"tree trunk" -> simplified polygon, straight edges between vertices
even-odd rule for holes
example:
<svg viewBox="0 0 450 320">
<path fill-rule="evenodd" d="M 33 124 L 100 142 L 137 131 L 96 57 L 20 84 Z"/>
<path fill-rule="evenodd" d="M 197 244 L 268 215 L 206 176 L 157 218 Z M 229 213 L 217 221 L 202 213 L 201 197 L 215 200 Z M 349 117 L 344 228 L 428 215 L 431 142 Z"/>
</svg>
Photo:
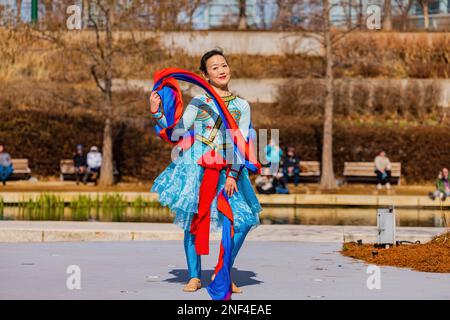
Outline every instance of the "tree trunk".
<svg viewBox="0 0 450 320">
<path fill-rule="evenodd" d="M 406 31 L 407 29 L 409 13 L 410 10 L 414 0 L 408 0 L 406 7 L 402 7 L 401 20 L 401 31 Z"/>
<path fill-rule="evenodd" d="M 384 9 L 383 26 L 383 30 L 386 31 L 391 31 L 392 29 L 392 8 L 391 1 L 393 0 L 385 0 L 384 3 Z"/>
<path fill-rule="evenodd" d="M 113 145 L 112 130 L 111 117 L 106 116 L 104 129 L 103 134 L 102 159 L 102 163 L 99 184 L 102 186 L 109 186 L 114 183 L 113 168 Z"/>
<path fill-rule="evenodd" d="M 428 9 L 429 5 L 427 0 L 426 0 L 422 2 L 422 6 L 424 18 L 424 28 L 427 32 L 429 29 L 429 11 Z"/>
<path fill-rule="evenodd" d="M 325 80 L 326 84 L 325 101 L 324 112 L 323 135 L 322 160 L 321 180 L 320 185 L 321 189 L 336 189 L 337 187 L 333 167 L 333 151 L 332 147 L 333 143 L 333 115 L 334 93 L 334 88 L 332 68 L 333 62 L 331 36 L 330 37 L 329 0 L 323 0 L 324 41 L 326 64 L 326 78 Z"/>
<path fill-rule="evenodd" d="M 246 0 L 239 0 L 239 15 L 238 30 L 247 30 L 247 26 L 246 7 Z"/>
<path fill-rule="evenodd" d="M 351 29 L 352 27 L 352 1 L 350 0 L 348 0 L 347 7 L 343 6 L 346 18 L 346 21 L 347 29 Z"/>
<path fill-rule="evenodd" d="M 83 0 L 82 3 L 82 17 L 83 21 L 82 26 L 83 29 L 87 29 L 89 25 L 89 19 L 90 11 L 89 13 L 90 8 L 88 0 Z"/>
<path fill-rule="evenodd" d="M 20 22 L 21 20 L 21 8 L 22 0 L 16 0 L 17 9 L 17 13 L 16 22 Z"/>
<path fill-rule="evenodd" d="M 105 55 L 104 59 L 105 69 L 105 79 L 104 77 L 105 84 L 104 101 L 105 125 L 103 134 L 102 161 L 101 171 L 99 183 L 102 186 L 109 186 L 114 183 L 113 168 L 113 141 L 112 124 L 111 122 L 113 109 L 112 100 L 112 47 L 113 43 L 111 13 L 111 8 L 105 12 Z"/>
<path fill-rule="evenodd" d="M 359 10 L 358 17 L 358 25 L 360 30 L 364 30 L 365 28 L 364 19 L 363 8 L 363 4 L 362 0 L 359 0 L 359 5 L 358 12 Z M 328 5 L 328 0 L 327 3 Z"/>
</svg>

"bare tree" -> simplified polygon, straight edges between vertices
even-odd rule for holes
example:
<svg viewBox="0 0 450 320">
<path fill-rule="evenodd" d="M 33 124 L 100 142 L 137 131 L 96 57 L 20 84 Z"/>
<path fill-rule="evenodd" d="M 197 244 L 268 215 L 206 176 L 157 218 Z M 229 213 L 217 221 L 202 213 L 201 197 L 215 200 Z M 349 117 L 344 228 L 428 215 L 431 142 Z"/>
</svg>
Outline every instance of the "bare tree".
<svg viewBox="0 0 450 320">
<path fill-rule="evenodd" d="M 287 30 L 291 28 L 292 28 L 291 17 L 292 17 L 293 7 L 301 1 L 295 0 L 276 0 L 277 10 L 277 16 L 274 22 L 273 26 L 275 29 L 282 30 Z"/>
<path fill-rule="evenodd" d="M 153 4 L 152 0 L 128 3 L 121 7 L 115 0 L 92 0 L 85 9 L 89 24 L 93 30 L 86 33 L 87 37 L 83 40 L 71 42 L 70 32 L 65 29 L 65 22 L 57 19 L 55 23 L 46 20 L 47 25 L 38 25 L 34 31 L 34 36 L 40 39 L 49 41 L 66 51 L 72 51 L 78 53 L 83 60 L 89 66 L 89 70 L 93 80 L 102 97 L 101 108 L 101 114 L 104 120 L 102 150 L 103 156 L 99 184 L 106 186 L 114 183 L 113 171 L 113 120 L 117 119 L 117 107 L 114 102 L 112 88 L 113 80 L 115 72 L 113 67 L 117 58 L 123 50 L 125 40 L 114 40 L 114 34 L 124 30 L 130 34 L 128 38 L 132 46 L 137 44 L 133 31 L 138 29 L 139 19 L 136 18 L 142 13 L 142 3 Z"/>
<path fill-rule="evenodd" d="M 239 0 L 239 15 L 238 26 L 238 30 L 246 30 L 247 28 L 247 21 L 246 4 L 246 0 Z"/>
<path fill-rule="evenodd" d="M 427 32 L 429 29 L 429 2 L 430 4 L 431 0 L 418 0 L 418 2 L 422 8 L 424 20 L 424 28 Z"/>
<path fill-rule="evenodd" d="M 383 30 L 387 31 L 391 31 L 392 29 L 392 0 L 384 0 L 384 5 L 383 12 L 384 10 L 383 19 Z"/>
<path fill-rule="evenodd" d="M 330 18 L 332 10 L 338 5 L 337 3 L 331 4 L 329 0 L 309 0 L 304 5 L 308 7 L 309 13 L 309 20 L 308 25 L 303 25 L 303 31 L 299 36 L 308 36 L 317 40 L 321 45 L 323 49 L 323 58 L 325 63 L 324 78 L 325 85 L 323 123 L 323 128 L 321 164 L 321 178 L 320 185 L 321 189 L 331 190 L 337 188 L 333 164 L 333 130 L 335 86 L 334 80 L 333 69 L 336 62 L 334 58 L 334 48 L 341 42 L 344 37 L 360 27 L 361 21 L 359 17 L 357 23 L 344 31 L 333 27 Z"/>
<path fill-rule="evenodd" d="M 332 41 L 331 37 L 330 14 L 331 7 L 328 0 L 323 0 L 323 44 L 325 48 L 325 58 L 326 62 L 325 79 L 325 88 L 326 86 L 325 98 L 323 128 L 323 139 L 322 162 L 321 179 L 320 184 L 322 189 L 336 189 L 336 181 L 333 166 L 333 119 L 334 97 L 334 80 L 332 68 L 333 66 Z"/>
<path fill-rule="evenodd" d="M 397 6 L 400 11 L 400 27 L 402 31 L 406 31 L 407 23 L 409 12 L 414 2 L 414 0 L 408 0 L 406 3 L 402 0 L 396 0 L 396 2 Z"/>
</svg>

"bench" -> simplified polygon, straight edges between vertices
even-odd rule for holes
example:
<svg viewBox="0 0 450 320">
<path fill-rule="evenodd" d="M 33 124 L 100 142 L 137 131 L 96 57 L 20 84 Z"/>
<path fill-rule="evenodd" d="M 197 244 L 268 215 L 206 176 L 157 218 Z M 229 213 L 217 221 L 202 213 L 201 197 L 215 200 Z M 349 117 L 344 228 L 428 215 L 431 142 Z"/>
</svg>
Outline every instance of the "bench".
<svg viewBox="0 0 450 320">
<path fill-rule="evenodd" d="M 8 179 L 9 180 L 18 180 L 23 179 L 27 180 L 30 179 L 31 175 L 31 170 L 29 167 L 29 160 L 27 159 L 22 159 L 16 158 L 18 159 L 11 159 L 12 164 L 14 170 L 12 174 Z"/>
<path fill-rule="evenodd" d="M 300 161 L 300 181 L 320 182 L 320 174 L 321 170 L 320 163 L 319 161 Z"/>
<path fill-rule="evenodd" d="M 377 180 L 377 176 L 375 172 L 375 167 L 374 162 L 344 162 L 344 172 L 343 174 L 346 182 L 359 182 L 376 183 Z M 401 171 L 401 162 L 391 162 L 391 182 L 400 185 Z"/>
<path fill-rule="evenodd" d="M 300 182 L 319 182 L 320 180 L 320 162 L 318 161 L 300 161 Z M 291 175 L 288 180 L 289 182 L 293 182 L 293 178 Z"/>
<path fill-rule="evenodd" d="M 73 159 L 64 159 L 60 160 L 60 179 L 61 181 L 72 180 L 76 180 L 76 174 Z M 113 172 L 115 179 L 116 180 L 119 174 L 119 173 L 116 167 L 116 163 L 114 161 L 113 164 Z M 88 182 L 92 175 L 93 174 L 89 174 L 88 180 Z"/>
</svg>

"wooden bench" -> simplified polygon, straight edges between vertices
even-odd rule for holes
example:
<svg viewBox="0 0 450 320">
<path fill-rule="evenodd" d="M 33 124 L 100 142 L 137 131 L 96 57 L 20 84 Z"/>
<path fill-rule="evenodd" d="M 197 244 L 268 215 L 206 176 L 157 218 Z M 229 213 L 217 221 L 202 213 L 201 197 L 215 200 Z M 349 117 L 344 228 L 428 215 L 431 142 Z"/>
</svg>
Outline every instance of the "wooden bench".
<svg viewBox="0 0 450 320">
<path fill-rule="evenodd" d="M 16 158 L 18 159 L 11 159 L 12 164 L 14 170 L 12 174 L 9 178 L 9 180 L 18 180 L 23 179 L 28 180 L 31 176 L 31 170 L 29 167 L 29 160 L 27 159 L 22 159 Z"/>
<path fill-rule="evenodd" d="M 300 161 L 300 181 L 319 182 L 320 180 L 321 167 L 319 161 Z"/>
<path fill-rule="evenodd" d="M 320 180 L 320 162 L 316 161 L 300 161 L 300 182 L 319 182 Z M 288 180 L 289 182 L 293 182 L 293 178 L 291 175 Z"/>
<path fill-rule="evenodd" d="M 346 182 L 365 182 L 376 183 L 377 179 L 377 176 L 375 172 L 375 166 L 374 162 L 344 162 L 344 175 Z M 401 175 L 401 162 L 391 162 L 391 182 L 400 185 Z"/>
<path fill-rule="evenodd" d="M 76 174 L 73 159 L 64 159 L 60 160 L 60 179 L 61 181 L 72 180 L 76 180 Z M 116 163 L 114 161 L 113 163 L 113 173 L 116 180 L 119 174 L 119 173 L 116 167 Z M 90 174 L 88 178 L 90 178 L 92 174 Z"/>
</svg>

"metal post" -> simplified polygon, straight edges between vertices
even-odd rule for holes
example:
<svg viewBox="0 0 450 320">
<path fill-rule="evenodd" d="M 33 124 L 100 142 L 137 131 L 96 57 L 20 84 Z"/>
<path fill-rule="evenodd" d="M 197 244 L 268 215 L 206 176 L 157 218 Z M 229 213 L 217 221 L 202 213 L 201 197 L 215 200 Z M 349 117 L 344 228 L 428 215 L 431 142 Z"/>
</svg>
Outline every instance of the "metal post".
<svg viewBox="0 0 450 320">
<path fill-rule="evenodd" d="M 32 23 L 37 23 L 38 21 L 38 0 L 32 0 L 31 13 L 31 19 Z"/>
</svg>

